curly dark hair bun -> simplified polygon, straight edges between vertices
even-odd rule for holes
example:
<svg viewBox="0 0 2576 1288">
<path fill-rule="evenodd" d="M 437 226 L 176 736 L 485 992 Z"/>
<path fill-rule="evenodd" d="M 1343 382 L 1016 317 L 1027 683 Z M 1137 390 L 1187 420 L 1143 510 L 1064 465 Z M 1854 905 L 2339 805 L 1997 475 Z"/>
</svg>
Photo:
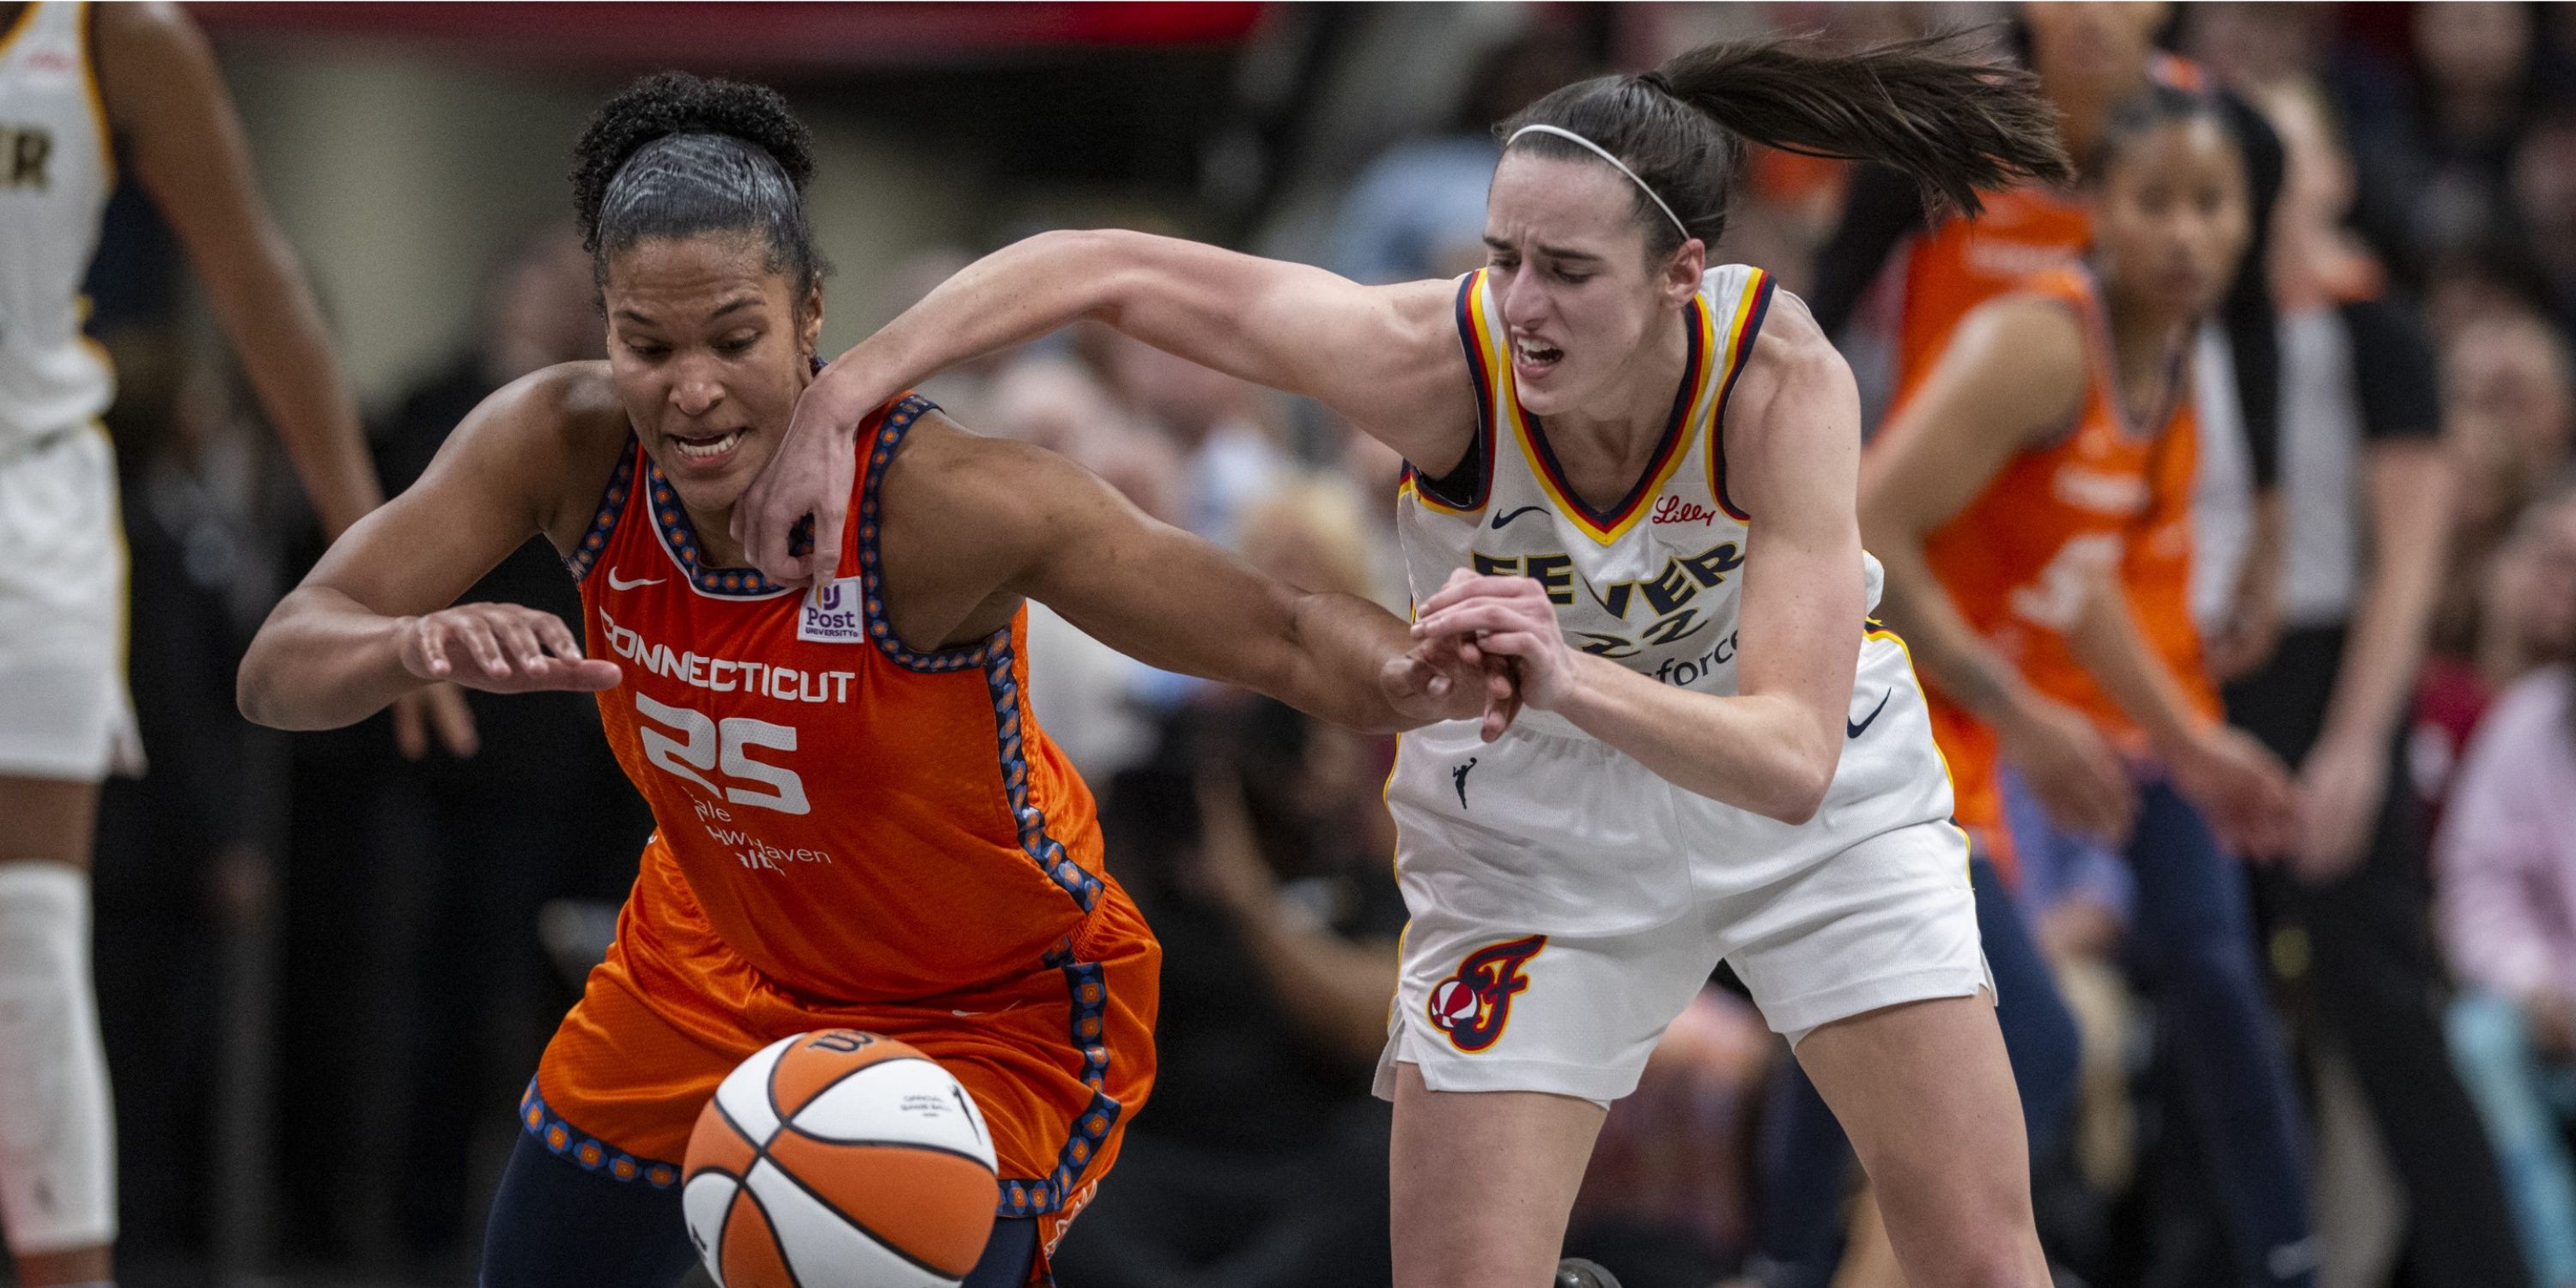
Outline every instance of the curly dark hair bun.
<svg viewBox="0 0 2576 1288">
<path fill-rule="evenodd" d="M 802 196 L 813 170 L 810 134 L 781 95 L 766 86 L 665 71 L 638 80 L 597 109 L 576 145 L 572 178 L 578 224 L 602 281 L 609 256 L 645 237 L 677 237 L 717 231 L 753 232 L 767 239 L 774 265 L 804 285 L 819 281 L 823 267 L 814 250 Z"/>
<path fill-rule="evenodd" d="M 766 86 L 720 79 L 704 79 L 679 71 L 663 71 L 638 80 L 602 105 L 592 116 L 576 145 L 573 178 L 578 218 L 587 245 L 595 241 L 598 214 L 610 184 L 624 164 L 646 145 L 673 134 L 702 133 L 730 136 L 767 152 L 800 194 L 813 174 L 810 133 L 794 116 L 783 97 Z"/>
</svg>

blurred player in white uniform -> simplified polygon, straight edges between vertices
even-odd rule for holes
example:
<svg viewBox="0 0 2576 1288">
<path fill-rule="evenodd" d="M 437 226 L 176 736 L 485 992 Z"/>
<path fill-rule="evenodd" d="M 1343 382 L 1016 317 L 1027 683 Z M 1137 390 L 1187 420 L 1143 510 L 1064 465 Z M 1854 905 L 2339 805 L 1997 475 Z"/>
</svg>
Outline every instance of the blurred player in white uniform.
<svg viewBox="0 0 2576 1288">
<path fill-rule="evenodd" d="M 99 784 L 110 772 L 139 772 L 143 762 L 125 682 L 127 574 L 111 449 L 100 420 L 115 392 L 107 355 L 81 332 L 87 305 L 79 294 L 121 160 L 151 196 L 189 255 L 326 527 L 336 535 L 381 498 L 312 293 L 256 192 L 242 131 L 201 34 L 173 6 L 0 3 L 0 550 L 0 802 L 0 1220 L 22 1286 L 109 1284 L 116 1227 L 111 1105 L 90 980 L 89 861 Z M 453 744 L 467 728 L 451 693 L 412 710 L 413 741 L 426 714 Z"/>
</svg>

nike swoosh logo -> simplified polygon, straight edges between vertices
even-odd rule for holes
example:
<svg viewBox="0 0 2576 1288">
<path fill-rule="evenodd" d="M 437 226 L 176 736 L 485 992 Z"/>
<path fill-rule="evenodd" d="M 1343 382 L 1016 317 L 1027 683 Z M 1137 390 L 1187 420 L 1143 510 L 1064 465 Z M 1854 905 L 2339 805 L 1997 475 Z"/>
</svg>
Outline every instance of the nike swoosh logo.
<svg viewBox="0 0 2576 1288">
<path fill-rule="evenodd" d="M 1868 716 L 1855 723 L 1847 721 L 1847 737 L 1855 740 L 1864 733 L 1883 710 L 1892 692 L 1892 688 L 1883 694 L 1881 700 Z"/>
<path fill-rule="evenodd" d="M 624 580 L 619 577 L 616 570 L 612 567 L 608 574 L 609 585 L 612 590 L 623 591 L 642 586 L 662 584 L 664 578 Z"/>
<path fill-rule="evenodd" d="M 1547 507 L 1536 505 L 1522 507 L 1507 513 L 1497 515 L 1490 526 L 1498 531 L 1519 517 L 1532 513 L 1544 512 Z"/>
</svg>

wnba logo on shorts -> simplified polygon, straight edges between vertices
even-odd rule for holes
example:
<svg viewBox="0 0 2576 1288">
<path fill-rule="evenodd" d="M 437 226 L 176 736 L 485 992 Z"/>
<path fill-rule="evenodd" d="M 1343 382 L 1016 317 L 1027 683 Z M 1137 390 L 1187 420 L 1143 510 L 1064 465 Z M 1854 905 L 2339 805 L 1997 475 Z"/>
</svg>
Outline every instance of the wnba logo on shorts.
<svg viewBox="0 0 2576 1288">
<path fill-rule="evenodd" d="M 1472 1054 L 1489 1048 L 1502 1036 L 1515 995 L 1529 987 L 1531 981 L 1522 972 L 1523 965 L 1545 947 L 1546 935 L 1534 936 L 1493 944 L 1469 953 L 1455 974 L 1436 985 L 1430 992 L 1426 1011 L 1432 1024 L 1446 1033 L 1454 1048 Z"/>
</svg>

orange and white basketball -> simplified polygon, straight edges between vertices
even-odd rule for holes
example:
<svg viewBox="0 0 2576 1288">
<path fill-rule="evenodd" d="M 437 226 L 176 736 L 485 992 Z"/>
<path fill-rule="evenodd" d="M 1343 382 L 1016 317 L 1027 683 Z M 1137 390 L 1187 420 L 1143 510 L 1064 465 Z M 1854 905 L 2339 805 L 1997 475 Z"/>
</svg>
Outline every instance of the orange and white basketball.
<svg viewBox="0 0 2576 1288">
<path fill-rule="evenodd" d="M 701 1114 L 689 1144 L 684 1168 L 683 1203 L 690 1235 L 721 1288 L 952 1288 L 973 1269 L 991 1232 L 997 1203 L 996 1162 L 989 1132 L 971 1095 L 941 1065 L 904 1043 L 855 1030 L 826 1030 L 781 1040 L 754 1054 L 725 1079 Z"/>
</svg>

